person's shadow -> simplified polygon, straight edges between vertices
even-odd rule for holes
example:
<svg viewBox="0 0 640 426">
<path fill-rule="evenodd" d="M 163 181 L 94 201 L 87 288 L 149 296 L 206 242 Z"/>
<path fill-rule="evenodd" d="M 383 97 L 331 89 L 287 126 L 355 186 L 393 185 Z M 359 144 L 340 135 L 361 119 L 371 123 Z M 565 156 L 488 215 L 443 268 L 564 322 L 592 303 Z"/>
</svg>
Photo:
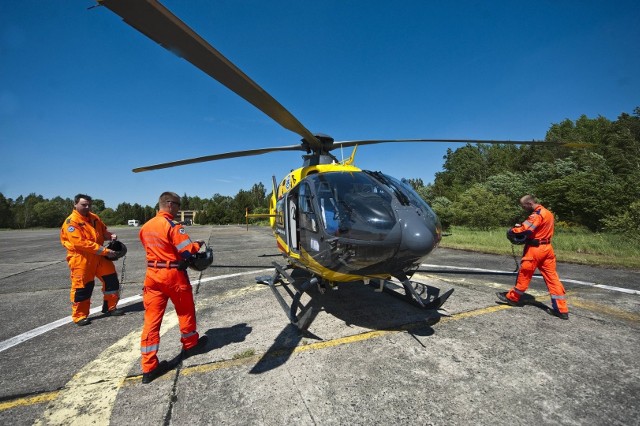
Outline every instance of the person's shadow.
<svg viewBox="0 0 640 426">
<path fill-rule="evenodd" d="M 212 350 L 221 348 L 229 344 L 241 342 L 245 340 L 248 335 L 252 332 L 252 327 L 250 327 L 245 323 L 241 323 L 230 327 L 208 329 L 204 334 L 209 338 L 207 344 L 190 356 L 206 353 Z"/>
<path fill-rule="evenodd" d="M 231 343 L 243 342 L 253 329 L 245 323 L 241 323 L 230 327 L 209 329 L 204 333 L 208 338 L 207 344 L 186 356 L 182 350 L 171 359 L 167 360 L 166 369 L 158 377 L 162 376 L 179 367 L 184 360 L 193 356 L 206 353 L 212 350 L 221 348 Z"/>
<path fill-rule="evenodd" d="M 529 294 L 525 293 L 521 297 L 518 303 L 515 307 L 533 306 L 542 310 L 546 312 L 552 311 L 552 308 L 541 302 L 537 301 L 535 297 Z M 500 302 L 495 302 L 498 304 L 505 304 Z"/>
</svg>

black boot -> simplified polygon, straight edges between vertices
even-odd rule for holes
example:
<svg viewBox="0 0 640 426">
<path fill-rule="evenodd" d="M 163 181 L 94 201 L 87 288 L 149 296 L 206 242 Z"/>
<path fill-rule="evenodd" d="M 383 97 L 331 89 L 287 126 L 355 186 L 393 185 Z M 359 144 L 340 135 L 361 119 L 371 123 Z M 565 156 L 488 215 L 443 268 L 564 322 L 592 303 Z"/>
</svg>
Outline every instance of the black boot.
<svg viewBox="0 0 640 426">
<path fill-rule="evenodd" d="M 146 384 L 150 383 L 158 377 L 169 371 L 169 363 L 163 360 L 159 364 L 155 369 L 147 373 L 143 373 L 142 378 L 142 384 Z"/>
<path fill-rule="evenodd" d="M 205 349 L 208 343 L 208 336 L 205 335 L 200 337 L 196 345 L 186 350 L 182 350 L 182 360 L 198 354 L 204 353 L 204 349 Z"/>
</svg>

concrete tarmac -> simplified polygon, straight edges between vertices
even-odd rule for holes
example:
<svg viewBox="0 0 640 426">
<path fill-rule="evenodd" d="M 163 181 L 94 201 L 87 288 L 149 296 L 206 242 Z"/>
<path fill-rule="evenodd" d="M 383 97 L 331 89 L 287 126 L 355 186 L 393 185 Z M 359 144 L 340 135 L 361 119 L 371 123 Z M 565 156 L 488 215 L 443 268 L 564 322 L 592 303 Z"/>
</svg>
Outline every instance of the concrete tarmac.
<svg viewBox="0 0 640 426">
<path fill-rule="evenodd" d="M 256 277 L 273 274 L 272 261 L 282 263 L 269 228 L 191 226 L 187 228 L 193 239 L 210 240 L 215 253 L 213 266 L 202 273 L 190 272 L 196 300 L 199 332 L 209 336 L 209 346 L 150 384 L 142 385 L 139 350 L 143 311 L 140 294 L 145 271 L 144 252 L 137 238 L 138 228 L 113 228 L 128 248 L 126 259 L 115 262 L 119 276 L 124 275 L 121 304 L 127 314 L 122 317 L 102 317 L 100 289 L 94 290 L 92 324 L 80 328 L 70 322 L 69 272 L 56 230 L 0 231 L 0 424 L 192 425 L 196 424 L 299 425 L 448 425 L 487 424 L 640 425 L 640 272 L 562 264 L 557 268 L 569 295 L 570 320 L 564 321 L 544 313 L 550 302 L 543 280 L 535 277 L 529 291 L 536 301 L 521 308 L 495 304 L 495 293 L 512 287 L 516 262 L 510 257 L 437 249 L 413 278 L 443 291 L 455 290 L 440 312 L 422 310 L 361 283 L 340 284 L 337 289 L 302 297 L 310 312 L 306 331 L 292 325 L 268 286 L 256 283 Z M 160 358 L 173 359 L 181 352 L 177 319 L 170 303 L 163 325 Z"/>
</svg>

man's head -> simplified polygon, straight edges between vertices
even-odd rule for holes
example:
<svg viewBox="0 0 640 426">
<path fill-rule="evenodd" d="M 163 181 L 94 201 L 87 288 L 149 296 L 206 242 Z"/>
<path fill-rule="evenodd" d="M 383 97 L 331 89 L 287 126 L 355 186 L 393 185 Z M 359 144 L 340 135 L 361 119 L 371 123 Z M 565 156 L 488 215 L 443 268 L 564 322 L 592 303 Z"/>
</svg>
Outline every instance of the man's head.
<svg viewBox="0 0 640 426">
<path fill-rule="evenodd" d="M 522 208 L 526 211 L 530 213 L 534 211 L 535 207 L 538 203 L 535 197 L 531 195 L 524 195 L 520 200 L 520 204 Z"/>
<path fill-rule="evenodd" d="M 180 196 L 173 192 L 163 192 L 159 198 L 159 209 L 166 212 L 170 213 L 172 216 L 176 216 L 180 208 Z"/>
<path fill-rule="evenodd" d="M 74 198 L 74 209 L 84 216 L 88 216 L 89 212 L 91 211 L 92 205 L 92 198 L 85 194 L 77 194 Z"/>
</svg>

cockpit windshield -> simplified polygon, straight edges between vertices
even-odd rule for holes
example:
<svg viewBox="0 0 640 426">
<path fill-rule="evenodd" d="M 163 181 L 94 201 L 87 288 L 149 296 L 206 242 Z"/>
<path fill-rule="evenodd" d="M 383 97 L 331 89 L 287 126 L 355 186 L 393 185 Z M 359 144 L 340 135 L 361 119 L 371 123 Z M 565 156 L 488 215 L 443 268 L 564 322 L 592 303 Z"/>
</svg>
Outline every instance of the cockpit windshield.
<svg viewBox="0 0 640 426">
<path fill-rule="evenodd" d="M 384 175 L 398 190 L 402 191 L 409 200 L 410 204 L 423 210 L 428 217 L 435 222 L 439 222 L 436 215 L 428 204 L 413 188 L 411 185 L 403 180 L 401 181 L 389 175 Z"/>
<path fill-rule="evenodd" d="M 382 240 L 396 223 L 395 216 L 391 205 L 393 197 L 388 188 L 366 173 L 358 172 L 348 173 L 337 172 L 319 174 L 306 177 L 315 195 L 315 205 L 327 233 L 355 239 L 367 239 Z"/>
</svg>

